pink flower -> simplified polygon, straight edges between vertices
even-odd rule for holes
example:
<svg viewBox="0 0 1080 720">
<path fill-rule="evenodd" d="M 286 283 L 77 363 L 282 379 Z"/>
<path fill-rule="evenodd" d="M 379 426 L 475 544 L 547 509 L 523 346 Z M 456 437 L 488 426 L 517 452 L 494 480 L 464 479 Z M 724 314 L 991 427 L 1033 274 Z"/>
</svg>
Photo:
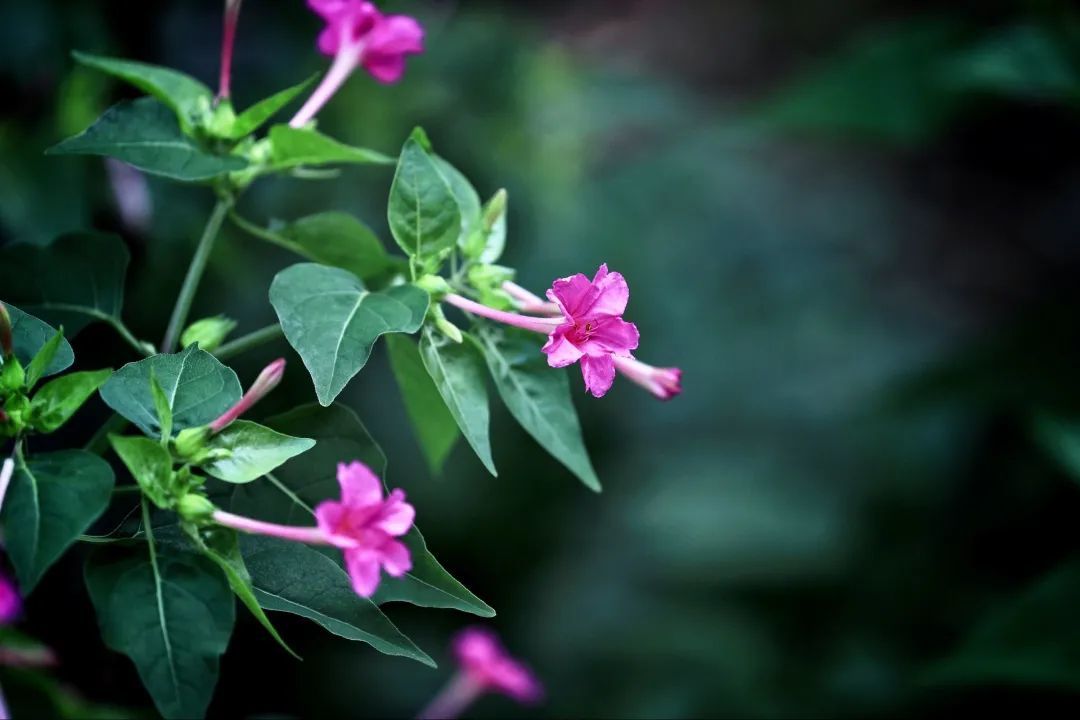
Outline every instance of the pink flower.
<svg viewBox="0 0 1080 720">
<path fill-rule="evenodd" d="M 308 0 L 309 7 L 327 22 L 326 26 L 318 37 L 317 45 L 321 53 L 335 57 L 331 68 L 322 82 L 290 123 L 294 127 L 300 127 L 309 122 L 358 66 L 364 67 L 377 81 L 390 84 L 399 81 L 405 72 L 405 56 L 423 52 L 424 30 L 414 18 L 403 15 L 383 15 L 372 3 L 365 0 Z"/>
<path fill-rule="evenodd" d="M 0 574 L 0 625 L 6 625 L 11 623 L 20 615 L 22 604 L 22 600 L 12 580 L 3 574 Z"/>
<path fill-rule="evenodd" d="M 615 374 L 615 357 L 632 358 L 631 351 L 638 347 L 639 334 L 635 325 L 621 319 L 629 298 L 628 284 L 620 273 L 611 272 L 603 263 L 591 282 L 582 273 L 556 280 L 546 296 L 558 305 L 564 316 L 564 322 L 554 329 L 542 350 L 548 355 L 549 366 L 559 368 L 580 361 L 586 388 L 596 397 L 602 397 L 611 387 Z"/>
<path fill-rule="evenodd" d="M 532 672 L 524 665 L 513 658 L 506 652 L 496 635 L 486 628 L 470 627 L 460 632 L 454 640 L 454 653 L 465 674 L 482 689 L 503 693 L 521 702 L 532 704 L 543 698 L 543 688 Z"/>
<path fill-rule="evenodd" d="M 264 368 L 256 380 L 238 402 L 210 424 L 210 431 L 214 434 L 218 433 L 246 412 L 260 400 L 272 391 L 280 382 L 283 376 L 286 364 L 284 359 L 279 358 Z"/>
<path fill-rule="evenodd" d="M 394 577 L 401 577 L 412 568 L 410 550 L 396 538 L 408 533 L 416 516 L 414 507 L 406 502 L 404 491 L 394 489 L 384 500 L 382 482 L 365 464 L 355 461 L 348 464 L 338 464 L 337 476 L 341 489 L 341 502 L 325 501 L 316 506 L 315 513 L 318 526 L 332 545 L 343 549 L 346 566 L 356 592 L 363 597 L 372 596 L 380 583 L 380 569 Z"/>
<path fill-rule="evenodd" d="M 660 399 L 667 400 L 679 395 L 682 390 L 681 383 L 682 371 L 678 368 L 660 368 L 649 365 L 632 358 L 620 357 L 615 357 L 615 368 L 629 379 L 647 390 Z"/>
</svg>

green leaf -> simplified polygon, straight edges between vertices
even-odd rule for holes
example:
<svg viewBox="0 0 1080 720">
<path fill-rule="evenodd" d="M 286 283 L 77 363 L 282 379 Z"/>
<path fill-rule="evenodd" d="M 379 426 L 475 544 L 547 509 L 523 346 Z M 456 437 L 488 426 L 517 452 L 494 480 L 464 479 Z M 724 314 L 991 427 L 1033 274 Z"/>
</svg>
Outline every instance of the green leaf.
<svg viewBox="0 0 1080 720">
<path fill-rule="evenodd" d="M 127 248 L 118 236 L 89 232 L 62 234 L 44 246 L 14 244 L 0 249 L 0 287 L 26 311 L 53 325 L 62 325 L 69 336 L 73 336 L 89 323 L 96 321 L 115 322 L 119 320 L 123 302 L 124 280 L 129 258 Z"/>
<path fill-rule="evenodd" d="M 197 124 L 200 116 L 209 112 L 213 93 L 209 88 L 197 80 L 183 73 L 168 68 L 135 61 L 93 55 L 76 51 L 72 54 L 78 62 L 116 77 L 140 89 L 154 97 L 173 111 L 181 125 L 190 130 L 191 124 Z"/>
<path fill-rule="evenodd" d="M 78 135 L 71 137 L 48 149 L 46 155 L 96 155 L 116 158 L 146 172 L 184 182 L 203 182 L 245 168 L 248 162 L 237 155 L 217 155 L 202 148 L 196 141 L 184 134 L 169 109 L 149 97 L 131 101 L 123 101 L 109 108 L 95 123 Z"/>
<path fill-rule="evenodd" d="M 65 451 L 36 455 L 28 461 L 18 463 L 4 502 L 2 514 L 5 531 L 6 550 L 14 566 L 23 594 L 29 594 L 44 573 L 63 553 L 106 509 L 115 482 L 112 470 L 101 457 L 79 450 Z"/>
<path fill-rule="evenodd" d="M 4 304 L 8 311 L 11 321 L 15 357 L 24 365 L 29 364 L 49 340 L 54 337 L 57 331 L 42 320 L 26 313 L 5 301 Z M 41 374 L 45 377 L 61 372 L 71 366 L 74 361 L 73 351 L 66 339 L 62 339 L 59 347 L 52 360 Z M 0 278 L 4 278 L 3 264 L 8 261 L 4 253 L 0 252 Z"/>
<path fill-rule="evenodd" d="M 481 202 L 477 192 L 471 183 L 457 168 L 441 157 L 433 156 L 436 167 L 446 180 L 458 205 L 461 227 L 457 242 L 459 246 L 464 247 L 468 239 L 475 233 L 481 232 Z"/>
<path fill-rule="evenodd" d="M 31 422 L 36 430 L 43 433 L 51 433 L 66 423 L 89 398 L 113 374 L 110 369 L 95 371 L 76 372 L 53 380 L 43 386 L 34 396 L 31 403 Z"/>
<path fill-rule="evenodd" d="M 233 592 L 257 620 L 282 648 L 298 660 L 303 660 L 283 639 L 271 622 L 256 598 L 250 575 L 247 569 L 239 548 L 237 533 L 225 528 L 217 527 L 204 530 L 208 537 L 204 539 L 197 530 L 189 534 L 198 548 L 222 570 Z"/>
<path fill-rule="evenodd" d="M 53 335 L 37 353 L 26 368 L 25 375 L 25 384 L 28 389 L 32 389 L 43 376 L 45 371 L 52 363 L 63 341 L 63 332 L 62 328 Z"/>
<path fill-rule="evenodd" d="M 277 314 L 287 340 L 300 355 L 313 380 L 320 404 L 329 405 L 366 363 L 376 340 L 383 334 L 398 332 L 414 333 L 421 327 L 429 304 L 427 293 L 412 285 L 394 286 L 383 292 L 369 292 L 357 277 L 343 270 L 315 264 L 298 264 L 284 270 L 275 277 L 270 290 L 270 300 Z"/>
<path fill-rule="evenodd" d="M 171 454 L 163 445 L 146 437 L 109 435 L 109 442 L 141 489 L 153 502 L 157 507 L 170 507 L 172 500 L 171 488 L 173 475 Z"/>
<path fill-rule="evenodd" d="M 433 474 L 439 473 L 447 457 L 460 436 L 458 427 L 437 389 L 424 367 L 417 344 L 408 337 L 393 335 L 386 338 L 392 370 L 402 394 L 405 406 L 423 453 Z"/>
<path fill-rule="evenodd" d="M 302 432 L 318 441 L 315 448 L 303 457 L 286 464 L 268 481 L 239 486 L 233 492 L 232 511 L 274 522 L 301 525 L 314 523 L 312 508 L 323 500 L 340 498 L 340 488 L 336 478 L 337 462 L 356 460 L 363 462 L 386 479 L 386 458 L 353 410 L 336 404 L 326 408 L 310 404 L 267 420 L 267 424 L 279 431 L 289 433 Z M 490 607 L 466 589 L 442 568 L 427 549 L 420 531 L 414 527 L 403 539 L 412 552 L 413 570 L 402 579 L 384 577 L 377 597 L 386 600 L 398 600 L 426 607 L 451 608 L 487 617 L 495 614 Z"/>
<path fill-rule="evenodd" d="M 300 544 L 274 538 L 244 536 L 240 541 L 244 559 L 251 576 L 256 597 L 263 608 L 274 611 L 286 612 L 313 620 L 335 635 L 351 640 L 365 642 L 384 654 L 408 657 L 435 668 L 435 662 L 398 630 L 373 601 L 356 595 L 346 572 L 326 555 Z"/>
<path fill-rule="evenodd" d="M 150 383 L 152 373 L 164 391 L 173 415 L 173 430 L 177 431 L 209 424 L 242 398 L 242 389 L 236 374 L 210 354 L 203 351 L 196 346 L 191 346 L 176 354 L 159 354 L 141 361 L 127 364 L 115 373 L 101 389 L 101 397 L 112 409 L 132 422 L 148 435 L 156 437 L 161 432 Z"/>
<path fill-rule="evenodd" d="M 318 166 L 332 164 L 376 164 L 385 165 L 393 163 L 393 159 L 381 153 L 365 148 L 349 146 L 311 129 L 301 128 L 293 128 L 287 125 L 274 125 L 269 132 L 271 147 L 270 170 L 282 170 L 302 166 Z"/>
<path fill-rule="evenodd" d="M 462 214 L 450 183 L 440 170 L 438 159 L 425 149 L 422 136 L 415 131 L 403 146 L 391 189 L 388 208 L 388 220 L 392 234 L 399 246 L 410 256 L 420 258 L 432 257 L 455 246 L 462 229 Z"/>
<path fill-rule="evenodd" d="M 507 232 L 507 207 L 508 201 L 506 191 L 501 189 L 484 207 L 484 212 L 485 221 L 483 225 L 483 248 L 479 256 L 479 262 L 486 264 L 496 263 L 505 251 Z"/>
<path fill-rule="evenodd" d="M 493 475 L 497 475 L 491 453 L 489 431 L 489 407 L 482 362 L 472 345 L 454 343 L 435 333 L 429 328 L 425 328 L 420 343 L 420 353 L 424 366 L 453 418 L 485 467 Z"/>
<path fill-rule="evenodd" d="M 151 368 L 150 379 L 150 388 L 161 437 L 164 440 L 171 438 L 173 425 L 173 412 L 169 402 L 168 396 L 158 381 L 152 369 Z"/>
<path fill-rule="evenodd" d="M 151 540 L 145 544 L 101 546 L 89 556 L 85 569 L 86 584 L 97 615 L 103 639 L 108 647 L 131 658 L 158 711 L 166 718 L 195 718 L 204 716 L 218 678 L 220 657 L 227 647 L 235 619 L 235 601 L 224 576 L 217 566 L 207 558 L 166 545 L 158 546 Z"/>
<path fill-rule="evenodd" d="M 278 92 L 258 102 L 237 115 L 230 130 L 223 136 L 229 139 L 238 140 L 255 131 L 274 115 L 310 86 L 319 74 L 314 74 L 302 82 Z"/>
<path fill-rule="evenodd" d="M 292 458 L 311 449 L 315 444 L 315 440 L 289 436 L 250 421 L 236 420 L 213 437 L 207 445 L 208 449 L 224 451 L 224 456 L 210 462 L 202 468 L 212 476 L 229 483 L 240 484 L 251 482 L 271 472 Z"/>
<path fill-rule="evenodd" d="M 591 490 L 600 491 L 601 487 L 583 442 L 580 424 L 572 400 L 566 373 L 553 370 L 548 366 L 535 335 L 484 325 L 478 327 L 473 338 L 484 355 L 500 396 L 515 419 L 540 445 L 578 477 Z"/>
<path fill-rule="evenodd" d="M 271 230 L 287 246 L 299 255 L 319 263 L 347 270 L 364 281 L 379 277 L 395 266 L 394 259 L 388 255 L 381 242 L 366 225 L 351 215 L 341 212 L 326 212 L 303 218 Z"/>
</svg>

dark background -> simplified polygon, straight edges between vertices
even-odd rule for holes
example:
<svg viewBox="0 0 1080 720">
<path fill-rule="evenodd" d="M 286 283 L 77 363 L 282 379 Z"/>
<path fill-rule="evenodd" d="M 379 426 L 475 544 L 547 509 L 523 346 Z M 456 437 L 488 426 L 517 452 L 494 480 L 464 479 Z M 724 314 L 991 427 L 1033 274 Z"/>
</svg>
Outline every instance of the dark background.
<svg viewBox="0 0 1080 720">
<path fill-rule="evenodd" d="M 622 380 L 603 401 L 580 394 L 579 407 L 605 492 L 593 496 L 534 445 L 500 408 L 492 418 L 498 478 L 489 477 L 462 442 L 441 478 L 428 476 L 382 351 L 343 395 L 388 452 L 391 483 L 409 491 L 433 553 L 500 614 L 490 623 L 547 684 L 550 701 L 536 710 L 488 697 L 475 707 L 477 716 L 702 717 L 852 716 L 1080 708 L 1080 488 L 1070 470 L 1070 420 L 1080 415 L 1080 296 L 1080 23 L 1067 2 L 895 2 L 887 0 L 507 2 L 397 2 L 387 6 L 422 18 L 428 49 L 393 88 L 358 74 L 319 117 L 323 131 L 393 154 L 413 125 L 424 125 L 440 153 L 464 170 L 485 197 L 505 186 L 511 195 L 509 263 L 531 289 L 605 261 L 628 277 L 643 360 L 685 369 L 685 395 L 663 404 Z M 153 228 L 135 233 L 120 223 L 100 159 L 44 158 L 44 148 L 82 129 L 127 89 L 70 62 L 74 47 L 174 66 L 213 84 L 220 38 L 219 1 L 119 2 L 2 0 L 0 9 L 0 241 L 42 242 L 60 231 L 91 226 L 123 233 L 133 253 L 124 317 L 138 335 L 158 340 L 211 201 L 207 190 L 152 181 Z M 447 640 L 470 616 L 400 606 L 389 615 L 442 665 L 437 672 L 334 637 L 291 615 L 273 618 L 306 662 L 292 661 L 243 611 L 210 714 L 379 717 L 414 713 L 451 673 Z M 74 554 L 55 568 L 29 602 L 24 627 L 53 646 L 62 659 L 56 677 L 89 700 L 131 708 L 150 705 L 128 660 L 103 649 Z M 232 86 L 239 108 L 326 67 L 313 45 L 320 23 L 302 1 L 245 1 Z M 265 294 L 272 276 L 294 258 L 230 228 L 215 251 L 192 317 L 226 311 L 248 331 L 274 320 Z M 337 182 L 268 181 L 246 194 L 240 211 L 260 222 L 334 209 L 354 212 L 383 235 L 391 169 L 353 168 Z M 278 353 L 291 360 L 285 384 L 259 411 L 268 414 L 314 399 L 297 356 L 281 344 L 233 362 L 245 384 Z M 81 368 L 129 356 L 106 327 L 90 327 L 74 343 Z M 57 442 L 82 443 L 108 414 L 99 402 Z"/>
</svg>

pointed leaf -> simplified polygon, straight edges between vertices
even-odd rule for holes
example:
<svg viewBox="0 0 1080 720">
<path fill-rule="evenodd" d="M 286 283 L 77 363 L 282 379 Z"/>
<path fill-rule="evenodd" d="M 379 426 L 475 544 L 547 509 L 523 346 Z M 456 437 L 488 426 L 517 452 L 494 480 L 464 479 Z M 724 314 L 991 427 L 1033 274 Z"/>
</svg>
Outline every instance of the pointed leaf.
<svg viewBox="0 0 1080 720">
<path fill-rule="evenodd" d="M 273 538 L 245 536 L 240 539 L 242 553 L 251 576 L 256 598 L 264 609 L 291 613 L 313 620 L 334 634 L 352 640 L 365 642 L 384 654 L 408 657 L 435 668 L 435 662 L 398 630 L 373 601 L 358 596 L 353 589 L 348 574 L 328 557 L 306 546 Z"/>
<path fill-rule="evenodd" d="M 369 292 L 357 277 L 343 270 L 314 264 L 297 264 L 283 271 L 275 277 L 270 290 L 270 300 L 277 314 L 287 340 L 300 355 L 313 380 L 320 404 L 329 405 L 366 363 L 377 338 L 386 333 L 400 332 L 413 333 L 422 325 L 429 301 L 427 293 L 412 285 L 394 286 L 383 292 Z"/>
<path fill-rule="evenodd" d="M 210 354 L 203 351 L 196 346 L 191 346 L 176 354 L 159 354 L 141 361 L 127 364 L 115 373 L 101 389 L 101 397 L 112 409 L 132 422 L 148 435 L 157 437 L 160 431 L 156 408 L 149 382 L 152 373 L 164 391 L 173 415 L 173 431 L 177 431 L 209 424 L 242 398 L 242 390 L 236 374 Z"/>
<path fill-rule="evenodd" d="M 115 482 L 112 470 L 104 460 L 90 453 L 76 449 L 38 455 L 18 464 L 4 501 L 2 514 L 5 531 L 6 549 L 16 571 L 22 592 L 27 594 L 32 591 L 43 574 L 63 553 L 106 509 Z"/>
<path fill-rule="evenodd" d="M 141 489 L 158 507 L 168 507 L 171 501 L 172 469 L 172 458 L 168 450 L 161 444 L 145 437 L 109 435 L 109 442 Z"/>
<path fill-rule="evenodd" d="M 68 138 L 45 152 L 51 155 L 96 155 L 116 158 L 146 172 L 184 182 L 196 182 L 207 181 L 228 173 L 244 169 L 248 163 L 237 155 L 217 155 L 202 148 L 196 141 L 184 134 L 169 109 L 149 97 L 132 101 L 123 101 L 109 108 L 95 123 L 78 135 Z"/>
<path fill-rule="evenodd" d="M 181 124 L 188 128 L 203 114 L 209 112 L 213 94 L 209 88 L 197 80 L 185 74 L 169 68 L 140 62 L 94 55 L 76 51 L 72 54 L 78 62 L 116 77 L 140 89 L 154 97 L 173 111 Z"/>
<path fill-rule="evenodd" d="M 344 269 L 364 280 L 378 277 L 395 266 L 394 259 L 388 255 L 381 242 L 367 226 L 351 215 L 340 212 L 327 212 L 306 217 L 270 230 L 281 239 L 281 243 L 301 255 L 318 263 Z"/>
<path fill-rule="evenodd" d="M 489 408 L 482 361 L 471 345 L 454 343 L 426 327 L 420 341 L 420 353 L 424 366 L 453 418 L 485 467 L 493 475 L 497 475 L 491 453 L 489 431 Z"/>
<path fill-rule="evenodd" d="M 234 140 L 238 140 L 255 131 L 274 115 L 310 86 L 319 74 L 315 74 L 302 82 L 278 92 L 258 102 L 237 115 L 231 128 L 225 137 Z"/>
<path fill-rule="evenodd" d="M 31 402 L 31 421 L 35 430 L 44 433 L 51 433 L 65 424 L 90 397 L 112 374 L 112 370 L 103 370 L 72 373 L 51 381 L 43 386 L 34 396 Z"/>
<path fill-rule="evenodd" d="M 14 351 L 14 355 L 24 366 L 32 360 L 57 331 L 41 320 L 26 313 L 5 301 L 4 304 L 11 319 Z M 41 375 L 45 377 L 61 372 L 71 366 L 75 360 L 71 345 L 64 338 L 53 358 Z M 7 260 L 0 253 L 0 266 Z M 0 279 L 4 271 L 0 268 Z"/>
<path fill-rule="evenodd" d="M 131 658 L 158 711 L 167 718 L 195 718 L 204 716 L 218 678 L 220 657 L 227 647 L 235 619 L 235 601 L 224 576 L 217 566 L 205 557 L 167 545 L 157 545 L 152 541 L 128 546 L 115 545 L 101 546 L 89 556 L 85 570 L 86 585 L 97 614 L 103 639 L 108 647 Z"/>
<path fill-rule="evenodd" d="M 482 350 L 499 394 L 515 419 L 540 445 L 578 477 L 591 490 L 600 491 L 601 487 L 585 447 L 577 414 L 573 404 L 566 374 L 549 368 L 535 335 L 482 325 L 472 337 Z"/>
<path fill-rule="evenodd" d="M 318 441 L 315 448 L 303 457 L 286 464 L 273 477 L 273 481 L 255 483 L 237 487 L 233 495 L 232 510 L 268 521 L 300 525 L 313 524 L 312 508 L 322 500 L 339 498 L 340 490 L 336 477 L 337 462 L 360 460 L 386 479 L 386 457 L 352 410 L 337 404 L 324 408 L 311 404 L 267 420 L 268 425 L 282 432 L 303 432 Z M 494 611 L 447 573 L 428 551 L 420 531 L 414 527 L 403 539 L 412 552 L 414 569 L 402 579 L 384 577 L 377 598 L 397 600 L 427 607 L 451 608 L 487 617 L 494 615 Z"/>
<path fill-rule="evenodd" d="M 228 483 L 241 484 L 251 482 L 274 470 L 292 458 L 311 449 L 315 444 L 315 440 L 289 436 L 250 421 L 236 420 L 213 437 L 207 445 L 208 449 L 226 451 L 228 455 L 214 460 L 202 468 L 209 474 Z"/>
<path fill-rule="evenodd" d="M 477 192 L 471 183 L 457 168 L 441 157 L 432 156 L 436 167 L 446 180 L 457 203 L 459 211 L 461 228 L 457 241 L 458 246 L 464 247 L 467 240 L 473 233 L 480 231 L 481 215 L 481 202 Z"/>
<path fill-rule="evenodd" d="M 424 366 L 416 342 L 404 336 L 393 335 L 386 338 L 392 370 L 402 394 L 407 412 L 424 455 L 433 474 L 439 473 L 447 457 L 461 435 L 457 425 Z"/>
<path fill-rule="evenodd" d="M 25 374 L 25 384 L 28 389 L 32 389 L 43 376 L 45 371 L 52 362 L 63 341 L 63 330 L 59 329 L 42 347 L 26 367 Z"/>
<path fill-rule="evenodd" d="M 403 146 L 391 189 L 388 208 L 388 220 L 393 237 L 406 254 L 419 258 L 427 258 L 454 247 L 462 230 L 462 217 L 457 200 L 449 182 L 440 170 L 437 160 L 424 145 L 423 138 L 415 132 Z"/>
<path fill-rule="evenodd" d="M 89 232 L 63 234 L 44 246 L 14 244 L 0 249 L 0 287 L 26 311 L 51 324 L 64 326 L 66 334 L 72 337 L 87 324 L 98 320 L 109 322 L 119 319 L 123 301 L 124 283 L 129 257 L 126 247 L 119 236 Z"/>
<path fill-rule="evenodd" d="M 293 128 L 287 125 L 275 125 L 268 131 L 271 144 L 271 170 L 283 170 L 303 165 L 314 166 L 333 164 L 393 164 L 393 159 L 381 153 L 365 148 L 349 146 L 311 129 L 303 128 Z"/>
<path fill-rule="evenodd" d="M 161 437 L 167 439 L 171 437 L 173 425 L 173 412 L 170 406 L 169 398 L 155 376 L 151 367 L 150 380 L 150 388 Z"/>
</svg>

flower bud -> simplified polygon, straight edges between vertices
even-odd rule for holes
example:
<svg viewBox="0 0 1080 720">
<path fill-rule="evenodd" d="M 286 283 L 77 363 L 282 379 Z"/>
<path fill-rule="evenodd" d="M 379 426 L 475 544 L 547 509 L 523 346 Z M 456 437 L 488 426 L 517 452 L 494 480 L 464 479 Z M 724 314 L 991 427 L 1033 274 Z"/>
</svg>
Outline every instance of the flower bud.
<svg viewBox="0 0 1080 720">
<path fill-rule="evenodd" d="M 432 295 L 437 299 L 453 291 L 450 286 L 444 278 L 438 275 L 431 274 L 427 274 L 414 281 L 416 285 L 427 292 Z"/>
<path fill-rule="evenodd" d="M 490 233 L 496 224 L 505 215 L 507 207 L 508 195 L 506 189 L 500 189 L 489 201 L 483 210 L 482 221 L 485 233 Z"/>
<path fill-rule="evenodd" d="M 247 411 L 276 387 L 283 377 L 286 361 L 279 358 L 265 368 L 241 399 L 237 403 L 209 425 L 209 430 L 212 435 L 218 433 Z"/>
<path fill-rule="evenodd" d="M 201 522 L 209 520 L 216 509 L 213 503 L 203 496 L 191 493 L 182 497 L 177 504 L 176 509 L 177 513 L 185 520 L 192 522 Z"/>
<path fill-rule="evenodd" d="M 4 358 L 4 362 L 0 369 L 0 393 L 5 395 L 23 390 L 25 382 L 25 372 L 23 366 L 12 353 Z"/>
<path fill-rule="evenodd" d="M 174 442 L 174 448 L 178 456 L 186 460 L 193 461 L 204 455 L 206 450 L 206 444 L 211 435 L 210 429 L 207 425 L 195 428 L 189 428 L 181 431 L 177 436 Z"/>
<path fill-rule="evenodd" d="M 435 322 L 436 328 L 443 334 L 454 342 L 459 344 L 463 342 L 463 336 L 460 329 L 446 318 L 442 309 L 441 305 L 433 305 L 431 309 L 431 314 Z"/>
<path fill-rule="evenodd" d="M 199 344 L 200 349 L 211 353 L 218 348 L 237 325 L 236 321 L 222 315 L 204 318 L 197 321 L 188 326 L 181 335 L 181 345 L 185 348 L 195 343 Z"/>
</svg>

